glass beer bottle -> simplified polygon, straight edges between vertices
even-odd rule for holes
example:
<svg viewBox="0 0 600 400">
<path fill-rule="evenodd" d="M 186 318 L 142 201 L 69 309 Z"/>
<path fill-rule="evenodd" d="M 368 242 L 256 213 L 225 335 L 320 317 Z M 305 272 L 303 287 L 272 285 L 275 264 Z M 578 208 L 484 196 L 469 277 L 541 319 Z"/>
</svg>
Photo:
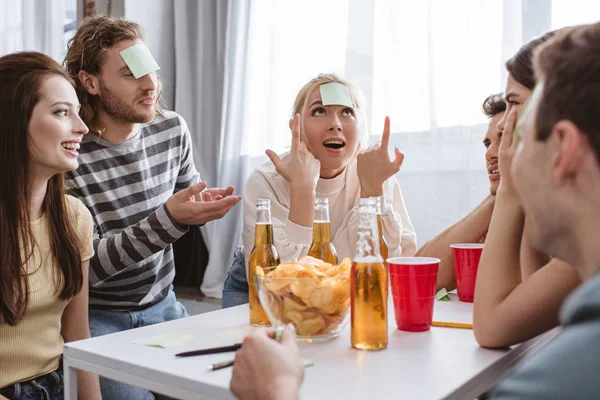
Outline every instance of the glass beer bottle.
<svg viewBox="0 0 600 400">
<path fill-rule="evenodd" d="M 383 235 L 383 230 L 382 226 L 381 205 L 382 197 L 376 197 L 376 214 L 378 230 L 379 241 L 380 247 L 380 253 L 382 257 L 384 264 L 387 270 L 388 265 L 387 264 L 387 260 L 389 257 L 389 252 L 387 244 Z"/>
<path fill-rule="evenodd" d="M 329 214 L 328 199 L 326 198 L 316 198 L 314 206 L 313 239 L 312 243 L 308 252 L 308 255 L 336 266 L 338 260 L 334 246 L 331 242 L 331 235 Z"/>
<path fill-rule="evenodd" d="M 255 232 L 255 244 L 249 258 L 249 269 L 248 273 L 249 295 L 250 323 L 255 326 L 271 326 L 270 322 L 261 305 L 258 297 L 258 293 L 254 276 L 255 270 L 258 265 L 264 268 L 279 265 L 280 261 L 277 251 L 274 245 L 273 232 L 273 226 L 271 220 L 270 200 L 266 199 L 258 199 L 257 204 Z"/>
<path fill-rule="evenodd" d="M 377 350 L 386 349 L 388 342 L 387 309 L 388 293 L 388 275 L 379 251 L 379 239 L 376 214 L 376 202 L 374 198 L 360 198 L 359 203 L 358 236 L 356 248 L 356 255 L 353 262 L 351 272 L 351 343 L 354 348 L 366 350 Z"/>
</svg>

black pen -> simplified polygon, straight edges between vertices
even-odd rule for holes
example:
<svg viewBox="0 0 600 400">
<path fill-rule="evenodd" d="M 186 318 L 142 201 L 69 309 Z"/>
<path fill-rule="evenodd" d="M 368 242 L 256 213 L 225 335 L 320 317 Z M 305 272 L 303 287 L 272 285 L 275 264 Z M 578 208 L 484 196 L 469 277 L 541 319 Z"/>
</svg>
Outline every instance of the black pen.
<svg viewBox="0 0 600 400">
<path fill-rule="evenodd" d="M 185 352 L 175 354 L 175 356 L 180 357 L 184 357 L 202 355 L 214 354 L 219 353 L 236 351 L 242 347 L 242 343 L 236 343 L 236 344 L 228 346 L 213 348 L 204 349 Z"/>
</svg>

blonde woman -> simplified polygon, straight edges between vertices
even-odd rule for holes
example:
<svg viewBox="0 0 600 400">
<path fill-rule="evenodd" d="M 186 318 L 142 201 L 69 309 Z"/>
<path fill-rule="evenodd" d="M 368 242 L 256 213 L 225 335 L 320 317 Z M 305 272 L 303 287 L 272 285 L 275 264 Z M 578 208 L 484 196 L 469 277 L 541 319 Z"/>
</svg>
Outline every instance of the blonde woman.
<svg viewBox="0 0 600 400">
<path fill-rule="evenodd" d="M 243 249 L 238 249 L 226 280 L 223 295 L 223 306 L 227 307 L 248 302 L 246 270 L 247 258 L 254 245 L 255 213 L 256 199 L 270 199 L 275 243 L 282 263 L 307 254 L 312 240 L 313 206 L 315 198 L 327 198 L 329 202 L 332 241 L 340 259 L 354 256 L 357 233 L 357 207 L 359 198 L 381 196 L 383 233 L 389 249 L 389 256 L 413 256 L 416 250 L 416 236 L 405 205 L 400 187 L 394 176 L 400 169 L 405 156 L 395 147 L 393 161 L 389 158 L 390 120 L 386 118 L 381 142 L 364 150 L 368 138 L 364 106 L 359 92 L 353 85 L 334 74 L 321 74 L 303 86 L 296 98 L 289 126 L 292 132 L 292 146 L 290 152 L 280 156 L 270 150 L 265 151 L 270 160 L 256 169 L 249 178 L 244 189 L 243 204 Z M 322 95 L 324 86 L 337 92 L 337 100 L 323 100 Z"/>
</svg>

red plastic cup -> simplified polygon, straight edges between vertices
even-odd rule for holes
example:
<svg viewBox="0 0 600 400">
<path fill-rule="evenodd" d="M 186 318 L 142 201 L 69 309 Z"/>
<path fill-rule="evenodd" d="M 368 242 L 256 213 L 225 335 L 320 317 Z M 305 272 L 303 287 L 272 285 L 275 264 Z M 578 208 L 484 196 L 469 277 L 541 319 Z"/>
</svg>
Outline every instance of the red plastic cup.
<svg viewBox="0 0 600 400">
<path fill-rule="evenodd" d="M 396 323 L 399 330 L 414 332 L 420 332 L 429 330 L 431 326 L 436 288 L 437 273 L 440 260 L 436 258 L 420 257 L 399 257 L 387 259 L 388 263 Z"/>
<path fill-rule="evenodd" d="M 459 300 L 465 302 L 473 302 L 474 297 L 477 271 L 484 244 L 477 243 L 461 243 L 451 245 L 454 261 L 454 268 L 457 286 Z"/>
</svg>

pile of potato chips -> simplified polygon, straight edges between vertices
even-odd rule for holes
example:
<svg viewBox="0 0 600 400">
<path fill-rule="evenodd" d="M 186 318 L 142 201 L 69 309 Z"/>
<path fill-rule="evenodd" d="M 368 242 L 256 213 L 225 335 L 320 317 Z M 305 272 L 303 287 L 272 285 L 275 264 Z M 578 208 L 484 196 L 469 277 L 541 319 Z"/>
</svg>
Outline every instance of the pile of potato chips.
<svg viewBox="0 0 600 400">
<path fill-rule="evenodd" d="M 272 315 L 284 324 L 293 323 L 299 335 L 304 336 L 327 335 L 335 332 L 346 316 L 349 310 L 350 300 L 350 277 L 351 261 L 347 257 L 338 265 L 333 265 L 309 256 L 304 256 L 296 262 L 283 263 L 276 267 L 263 270 L 260 266 L 256 268 L 256 273 L 263 296 L 263 307 L 268 309 Z"/>
</svg>

